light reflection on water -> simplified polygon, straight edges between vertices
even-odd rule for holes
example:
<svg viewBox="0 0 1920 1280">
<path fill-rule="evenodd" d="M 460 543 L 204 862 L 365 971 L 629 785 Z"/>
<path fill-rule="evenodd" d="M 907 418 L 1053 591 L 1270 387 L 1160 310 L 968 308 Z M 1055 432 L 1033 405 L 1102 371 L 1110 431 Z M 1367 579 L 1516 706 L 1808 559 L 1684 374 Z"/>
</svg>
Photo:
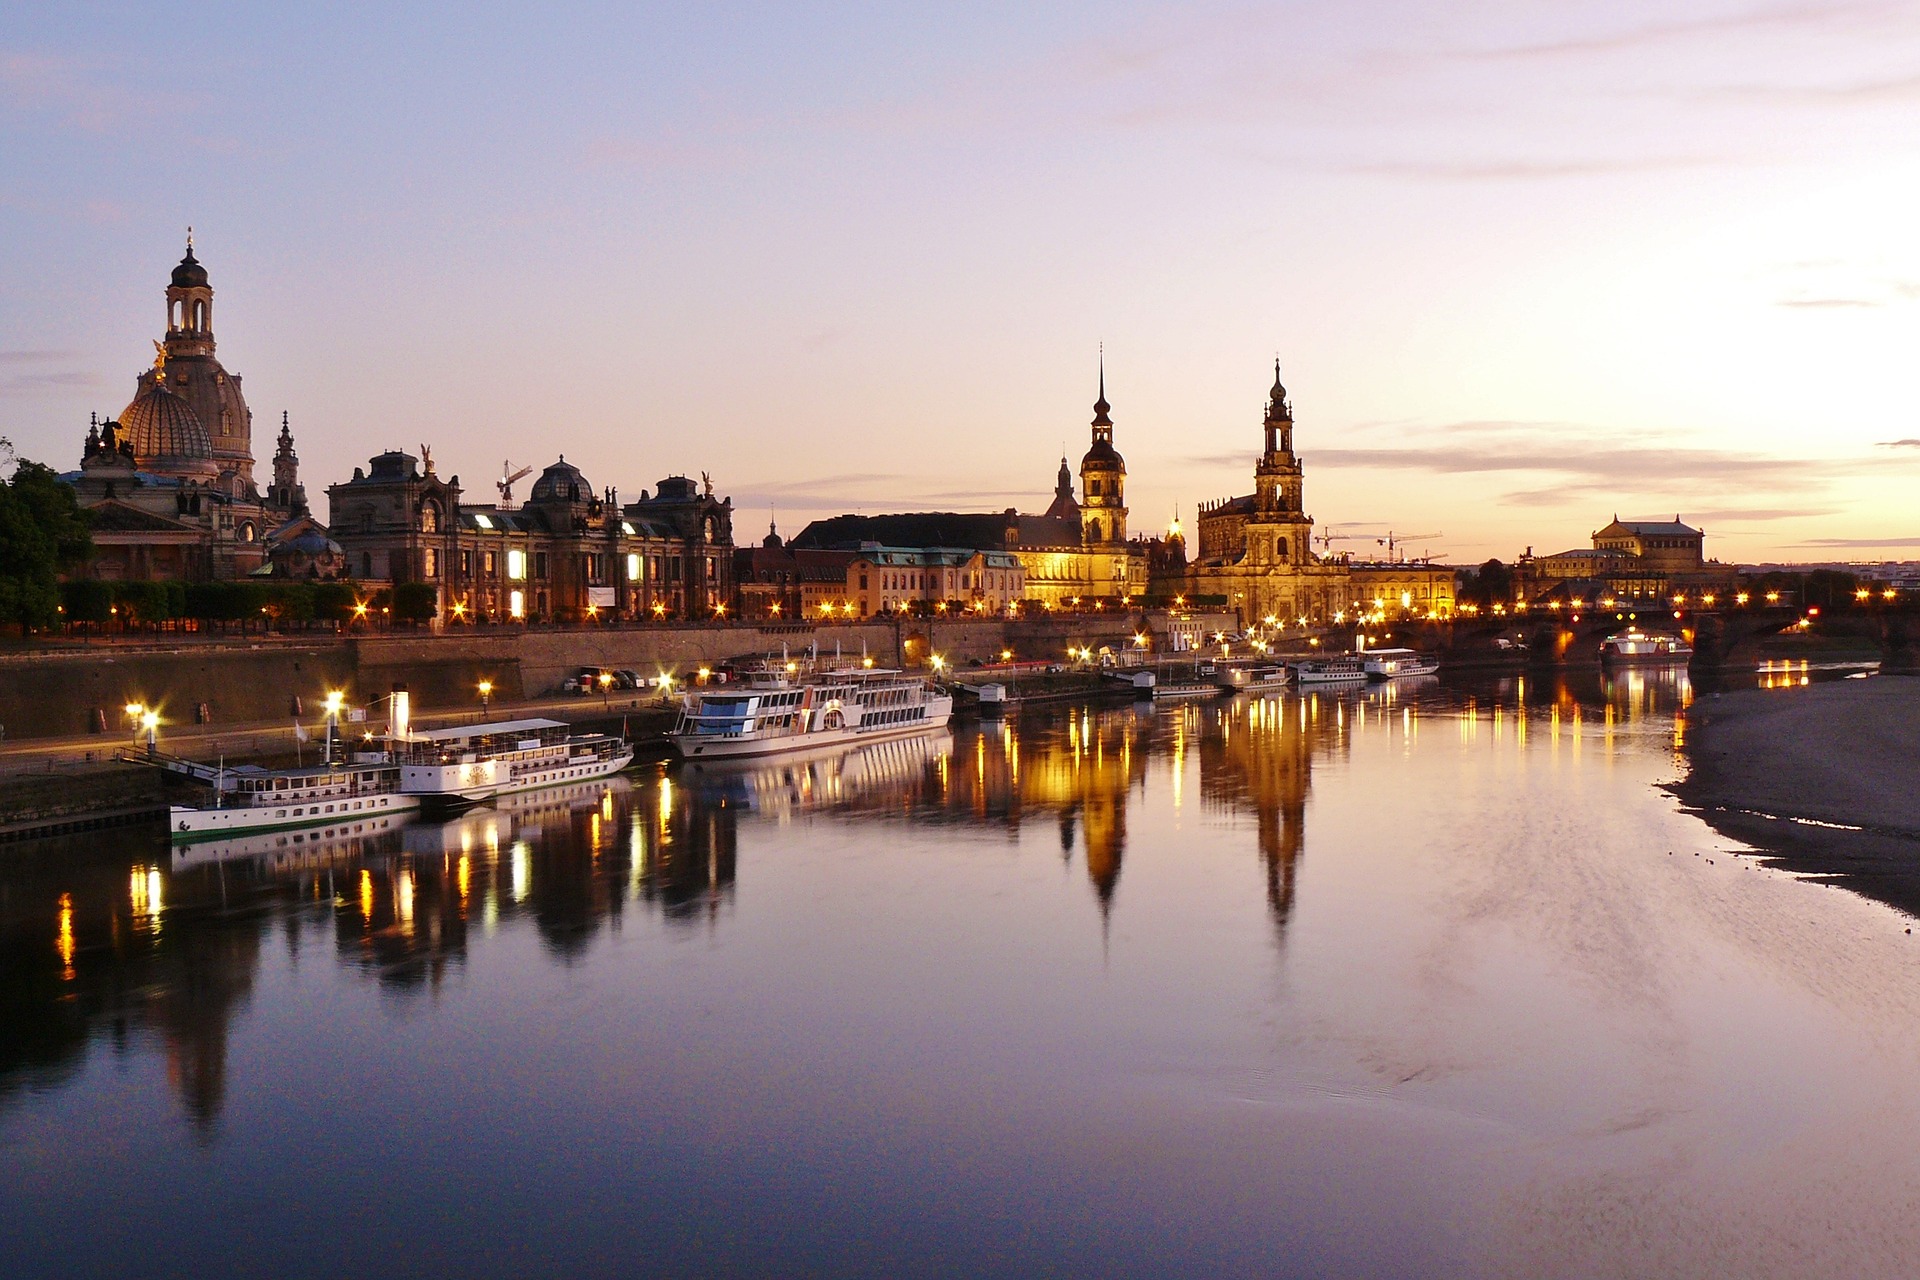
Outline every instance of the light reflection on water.
<svg viewBox="0 0 1920 1280">
<path fill-rule="evenodd" d="M 0 1245 L 25 1273 L 398 1270 L 395 1260 L 476 1274 L 776 1271 L 1367 1274 L 1734 1270 L 1845 1274 L 1914 1260 L 1915 1117 L 1902 1074 L 1920 1064 L 1913 960 L 1882 908 L 1750 868 L 1662 796 L 1693 694 L 1684 671 L 1654 668 L 1458 685 L 1433 681 L 1220 702 L 1061 709 L 927 739 L 731 768 L 665 770 L 527 796 L 451 821 L 334 838 L 284 835 L 180 850 L 132 833 L 6 851 L 0 872 Z M 350 1240 L 313 1219 L 315 1201 L 359 1205 Z M 1867 1226 L 1837 1242 L 1824 1232 L 1841 1212 Z"/>
</svg>

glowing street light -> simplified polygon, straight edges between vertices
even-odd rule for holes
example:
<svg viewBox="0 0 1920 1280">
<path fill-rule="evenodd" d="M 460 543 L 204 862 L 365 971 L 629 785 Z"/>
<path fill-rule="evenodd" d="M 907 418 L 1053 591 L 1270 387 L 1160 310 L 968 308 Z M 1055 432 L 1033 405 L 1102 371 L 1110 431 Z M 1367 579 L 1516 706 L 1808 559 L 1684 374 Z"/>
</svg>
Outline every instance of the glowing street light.
<svg viewBox="0 0 1920 1280">
<path fill-rule="evenodd" d="M 157 729 L 159 722 L 159 716 L 156 710 L 147 709 L 142 712 L 140 720 L 140 726 L 147 736 L 147 748 L 149 757 L 157 754 Z"/>
<path fill-rule="evenodd" d="M 478 683 L 477 688 L 482 701 L 483 713 L 483 718 L 488 714 L 490 703 L 490 697 L 494 687 L 493 681 L 484 678 Z"/>
<path fill-rule="evenodd" d="M 344 692 L 330 689 L 325 696 L 324 703 L 326 718 L 325 763 L 331 765 L 334 761 L 334 746 L 339 714 L 344 700 Z"/>
</svg>

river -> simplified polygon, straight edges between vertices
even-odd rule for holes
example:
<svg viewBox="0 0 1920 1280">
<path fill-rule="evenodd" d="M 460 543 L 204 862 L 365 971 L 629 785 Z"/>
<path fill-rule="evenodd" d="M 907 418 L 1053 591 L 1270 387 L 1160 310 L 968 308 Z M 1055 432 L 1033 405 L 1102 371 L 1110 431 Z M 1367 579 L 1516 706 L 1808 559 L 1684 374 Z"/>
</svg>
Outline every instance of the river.
<svg viewBox="0 0 1920 1280">
<path fill-rule="evenodd" d="M 169 849 L 157 828 L 0 849 L 0 1253 L 7 1276 L 403 1275 L 1885 1275 L 1920 1269 L 1920 955 L 1903 914 L 1746 857 L 1660 789 L 1680 773 L 1686 675 L 1630 674 L 1386 687 L 1164 706 L 1040 709 L 937 739 L 715 775 L 659 766 L 461 818 L 332 843 L 274 837 L 254 849 Z"/>
</svg>

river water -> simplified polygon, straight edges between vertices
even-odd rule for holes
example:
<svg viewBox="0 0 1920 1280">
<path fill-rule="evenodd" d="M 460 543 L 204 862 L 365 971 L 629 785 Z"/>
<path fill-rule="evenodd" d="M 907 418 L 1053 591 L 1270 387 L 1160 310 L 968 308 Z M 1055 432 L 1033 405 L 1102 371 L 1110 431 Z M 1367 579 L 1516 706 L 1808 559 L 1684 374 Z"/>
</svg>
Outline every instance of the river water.
<svg viewBox="0 0 1920 1280">
<path fill-rule="evenodd" d="M 1633 672 L 1619 679 L 1395 687 L 1167 706 L 1038 710 L 935 740 L 713 775 L 660 767 L 436 824 L 335 841 L 272 837 L 257 848 L 169 850 L 157 829 L 0 850 L 0 1266 L 7 1276 L 284 1275 L 1893 1275 L 1920 1269 L 1920 954 L 1903 915 L 1742 856 L 1658 788 L 1679 774 L 1686 676 Z"/>
</svg>

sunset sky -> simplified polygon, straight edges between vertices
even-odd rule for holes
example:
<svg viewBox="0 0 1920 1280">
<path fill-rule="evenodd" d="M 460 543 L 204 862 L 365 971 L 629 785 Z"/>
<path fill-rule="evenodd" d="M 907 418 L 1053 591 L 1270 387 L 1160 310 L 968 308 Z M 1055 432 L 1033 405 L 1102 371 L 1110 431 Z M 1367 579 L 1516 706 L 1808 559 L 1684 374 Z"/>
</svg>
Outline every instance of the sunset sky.
<svg viewBox="0 0 1920 1280">
<path fill-rule="evenodd" d="M 1690 519 L 1724 560 L 1920 557 L 1920 4 L 1333 3 L 1279 5 L 960 5 L 476 7 L 408 18 L 381 6 L 10 7 L 0 46 L 0 221 L 11 262 L 0 300 L 0 429 L 24 456 L 75 467 L 89 413 L 118 414 L 164 325 L 163 289 L 190 223 L 215 288 L 219 356 L 245 379 L 260 459 L 290 409 L 310 495 L 383 448 L 429 445 L 481 502 L 502 465 L 568 460 L 630 496 L 670 473 L 711 471 L 744 540 L 841 510 L 1043 508 L 1060 454 L 1084 451 L 1100 343 L 1136 531 L 1250 486 L 1275 353 L 1295 402 L 1309 513 L 1358 552 L 1392 529 L 1457 562 L 1578 546 L 1612 516 Z"/>
</svg>

